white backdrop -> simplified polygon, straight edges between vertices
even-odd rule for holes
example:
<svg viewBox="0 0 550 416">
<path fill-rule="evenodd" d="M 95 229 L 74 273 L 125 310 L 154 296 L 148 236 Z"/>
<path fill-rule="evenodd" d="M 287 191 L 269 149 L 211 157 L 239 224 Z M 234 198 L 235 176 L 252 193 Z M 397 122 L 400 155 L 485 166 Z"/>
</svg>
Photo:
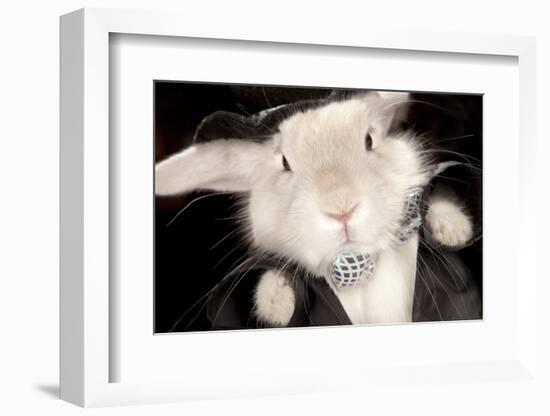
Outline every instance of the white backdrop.
<svg viewBox="0 0 550 416">
<path fill-rule="evenodd" d="M 280 21 L 282 31 L 287 24 L 300 24 L 307 30 L 307 19 L 321 19 L 327 22 L 327 30 L 338 30 L 339 25 L 368 25 L 372 19 L 384 19 L 407 26 L 445 30 L 536 35 L 538 60 L 538 104 L 540 213 L 546 213 L 548 205 L 548 175 L 544 165 L 550 146 L 543 127 L 549 114 L 550 75 L 550 32 L 544 2 L 523 0 L 508 5 L 503 1 L 425 1 L 357 2 L 338 0 L 325 7 L 317 0 L 311 10 L 305 2 L 278 0 L 260 8 L 260 2 L 229 1 L 216 3 L 212 1 L 189 2 L 153 0 L 26 1 L 4 3 L 0 15 L 1 46 L 0 131 L 0 180 L 2 195 L 0 206 L 0 309 L 2 336 L 0 347 L 0 414 L 73 414 L 82 410 L 56 399 L 58 378 L 58 62 L 58 16 L 83 6 L 175 10 L 204 15 L 215 13 L 231 18 L 232 13 L 246 14 L 256 18 Z M 435 413 L 456 414 L 548 414 L 550 409 L 546 392 L 532 390 L 528 384 L 521 386 L 496 383 L 491 385 L 467 387 L 458 396 L 453 385 L 434 386 L 428 390 L 419 387 L 397 395 L 389 386 L 386 393 L 375 397 L 366 392 L 360 397 L 343 394 L 228 401 L 96 410 L 99 414 L 221 414 L 272 414 L 310 412 L 312 408 L 322 414 L 340 413 L 427 414 Z M 547 377 L 550 373 L 548 354 L 550 347 L 549 325 L 550 305 L 540 302 L 539 337 L 542 341 L 539 359 Z M 550 235 L 549 220 L 539 215 L 539 251 L 545 254 L 541 235 Z M 407 396 L 426 395 L 425 408 L 411 410 Z M 538 287 L 540 301 L 550 292 L 549 281 Z M 540 264 L 540 273 L 550 277 L 549 266 Z"/>
</svg>

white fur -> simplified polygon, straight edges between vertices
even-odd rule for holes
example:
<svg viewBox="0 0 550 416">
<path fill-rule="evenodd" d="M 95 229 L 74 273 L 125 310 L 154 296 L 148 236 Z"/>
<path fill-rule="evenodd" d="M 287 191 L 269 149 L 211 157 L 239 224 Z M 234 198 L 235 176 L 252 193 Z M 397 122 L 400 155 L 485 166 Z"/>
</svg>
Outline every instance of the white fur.
<svg viewBox="0 0 550 416">
<path fill-rule="evenodd" d="M 462 205 L 448 190 L 437 188 L 430 198 L 428 210 L 426 216 L 426 227 L 434 240 L 451 247 L 456 247 L 461 246 L 468 242 L 473 236 L 473 227 L 471 218 L 466 213 Z"/>
<path fill-rule="evenodd" d="M 375 274 L 361 286 L 350 288 L 341 288 L 335 292 L 350 319 L 353 324 L 400 323 L 412 321 L 412 311 L 416 272 L 418 240 L 415 236 L 402 245 L 387 249 L 381 252 L 377 260 L 377 266 Z"/>
<path fill-rule="evenodd" d="M 270 270 L 263 274 L 256 288 L 254 299 L 255 306 L 254 313 L 258 320 L 272 325 L 285 326 L 288 324 L 294 312 L 295 304 L 295 294 L 293 289 L 289 284 L 287 278 L 278 271 Z"/>
<path fill-rule="evenodd" d="M 396 116 L 400 116 L 408 95 L 403 93 L 369 93 L 361 96 L 297 113 L 283 121 L 272 138 L 262 144 L 231 140 L 221 140 L 197 145 L 157 165 L 157 193 L 166 194 L 184 192 L 199 188 L 249 191 L 248 203 L 244 211 L 249 227 L 249 236 L 256 248 L 276 253 L 300 264 L 313 274 L 328 279 L 330 265 L 336 254 L 344 250 L 379 254 L 378 267 L 374 278 L 361 287 L 335 291 L 353 323 L 403 322 L 411 320 L 416 260 L 417 241 L 415 237 L 400 247 L 395 236 L 401 220 L 406 192 L 412 188 L 425 185 L 429 179 L 428 170 L 417 140 L 412 134 L 389 135 L 389 127 Z M 290 317 L 294 307 L 288 286 L 284 285 L 277 273 L 268 272 L 261 281 L 256 294 L 256 313 L 259 318 L 274 324 L 284 325 Z M 328 214 L 347 211 L 357 205 L 347 225 L 347 237 L 342 224 Z M 432 223 L 437 235 L 442 234 L 447 241 L 451 238 L 441 219 Z M 373 140 L 373 149 L 367 152 L 364 136 L 369 132 Z M 283 154 L 290 165 L 292 172 L 284 170 L 282 162 Z M 446 209 L 442 218 L 453 221 L 451 209 Z M 461 224 L 458 229 L 467 231 L 467 225 Z"/>
<path fill-rule="evenodd" d="M 155 170 L 155 194 L 160 195 L 170 195 L 188 192 L 198 189 L 207 189 L 231 192 L 248 191 L 251 187 L 258 170 L 258 165 L 265 153 L 265 145 L 257 143 L 246 143 L 240 140 L 218 140 L 193 146 L 158 163 Z"/>
</svg>

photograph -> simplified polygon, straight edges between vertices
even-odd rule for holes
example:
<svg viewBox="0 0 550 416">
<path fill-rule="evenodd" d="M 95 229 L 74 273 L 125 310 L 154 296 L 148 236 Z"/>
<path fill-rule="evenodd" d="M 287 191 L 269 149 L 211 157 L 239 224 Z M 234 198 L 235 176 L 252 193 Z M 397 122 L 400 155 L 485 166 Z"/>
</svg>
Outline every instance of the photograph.
<svg viewBox="0 0 550 416">
<path fill-rule="evenodd" d="M 154 333 L 299 327 L 400 324 L 420 322 L 479 320 L 483 318 L 482 227 L 483 94 L 374 90 L 294 86 L 233 84 L 154 80 L 154 94 L 154 248 Z"/>
</svg>

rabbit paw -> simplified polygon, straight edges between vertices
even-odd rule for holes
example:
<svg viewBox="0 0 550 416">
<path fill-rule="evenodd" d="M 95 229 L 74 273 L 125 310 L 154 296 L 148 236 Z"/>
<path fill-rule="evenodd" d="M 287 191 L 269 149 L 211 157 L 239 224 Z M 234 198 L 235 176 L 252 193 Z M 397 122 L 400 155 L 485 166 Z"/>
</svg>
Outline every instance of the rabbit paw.
<svg viewBox="0 0 550 416">
<path fill-rule="evenodd" d="M 450 193 L 445 192 L 441 193 L 436 193 L 430 198 L 428 210 L 426 216 L 426 227 L 432 238 L 439 243 L 451 247 L 459 247 L 467 243 L 473 237 L 473 226 L 472 221 L 461 204 Z"/>
<path fill-rule="evenodd" d="M 286 277 L 278 271 L 271 270 L 264 273 L 260 279 L 254 295 L 254 301 L 255 305 L 254 312 L 258 320 L 271 325 L 278 326 L 286 326 L 289 322 L 294 312 L 295 304 L 295 294 L 294 289 L 290 286 Z"/>
</svg>

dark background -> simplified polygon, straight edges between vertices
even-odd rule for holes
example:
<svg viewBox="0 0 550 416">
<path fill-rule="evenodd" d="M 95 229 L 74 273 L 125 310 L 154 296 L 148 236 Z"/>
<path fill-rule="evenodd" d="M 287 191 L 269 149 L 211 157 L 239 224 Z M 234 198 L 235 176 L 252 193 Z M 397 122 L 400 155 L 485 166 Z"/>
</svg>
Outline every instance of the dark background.
<svg viewBox="0 0 550 416">
<path fill-rule="evenodd" d="M 208 293 L 232 268 L 245 253 L 246 247 L 234 249 L 243 242 L 235 232 L 236 226 L 231 217 L 235 215 L 235 196 L 195 193 L 176 197 L 155 197 L 155 289 L 154 294 L 155 332 L 210 330 L 205 308 Z M 196 127 L 204 117 L 215 111 L 224 110 L 246 115 L 279 105 L 300 100 L 327 96 L 332 90 L 315 88 L 231 85 L 158 81 L 154 82 L 155 162 L 159 161 L 191 144 Z M 468 161 L 481 167 L 482 155 L 482 95 L 412 93 L 413 102 L 402 125 L 428 137 L 440 148 L 445 150 L 438 154 L 442 160 L 449 159 L 453 151 L 467 156 Z M 473 245 L 460 253 L 481 287 L 482 273 L 481 239 Z M 239 285 L 250 285 L 254 280 L 252 274 Z M 202 196 L 206 197 L 187 206 L 191 201 Z M 452 158 L 464 161 L 463 157 Z M 186 206 L 186 210 L 178 214 Z"/>
</svg>

